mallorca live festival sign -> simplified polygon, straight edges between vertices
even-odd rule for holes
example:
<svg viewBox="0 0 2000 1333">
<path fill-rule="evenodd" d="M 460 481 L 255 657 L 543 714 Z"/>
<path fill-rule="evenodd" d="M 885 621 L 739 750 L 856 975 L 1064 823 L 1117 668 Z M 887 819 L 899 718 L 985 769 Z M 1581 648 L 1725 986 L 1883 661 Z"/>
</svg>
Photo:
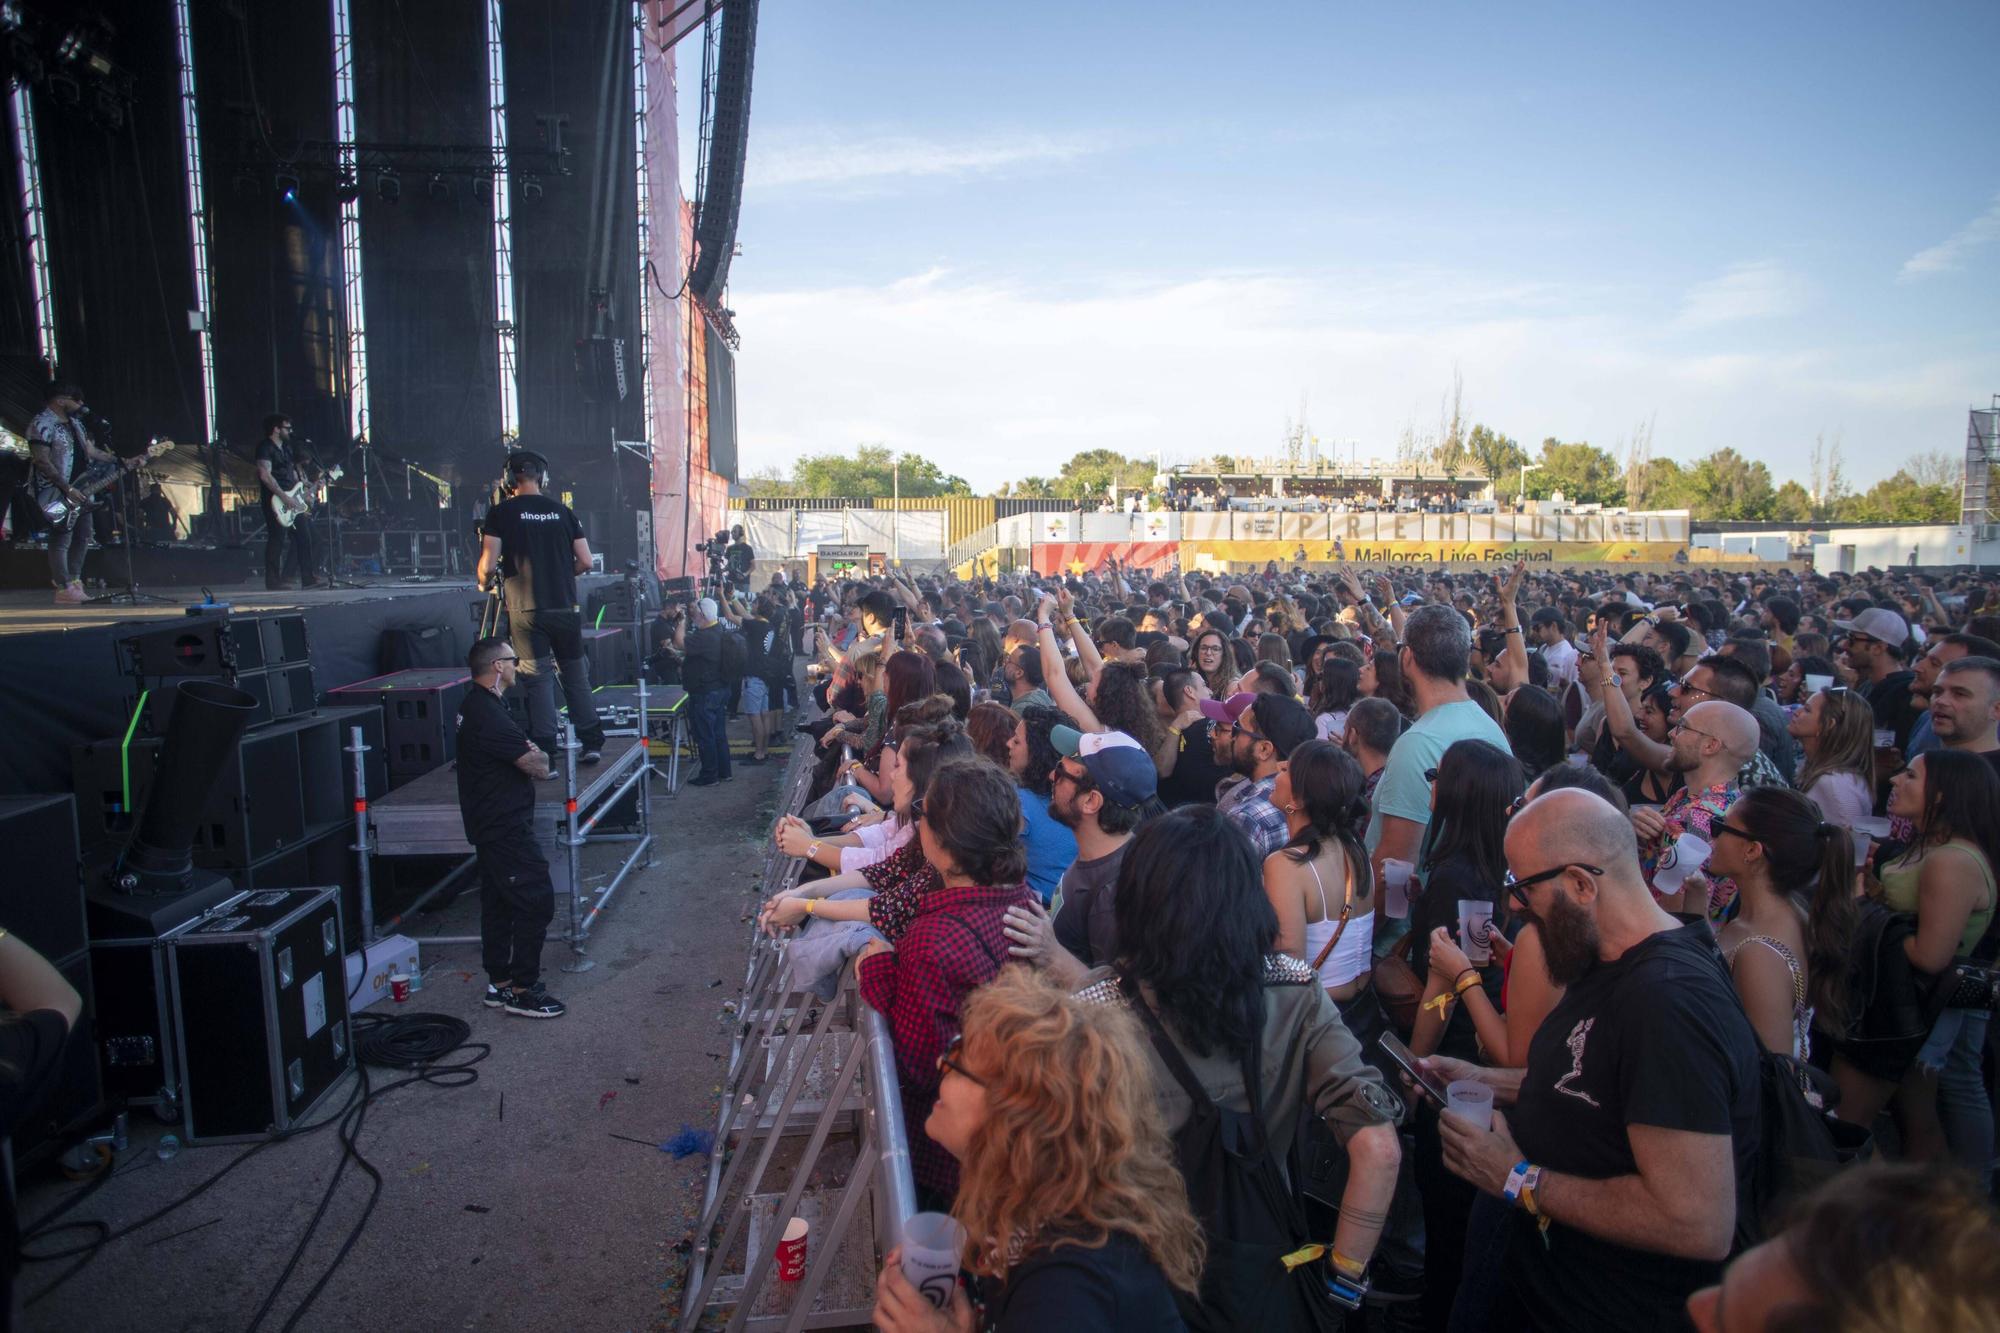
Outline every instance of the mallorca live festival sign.
<svg viewBox="0 0 2000 1333">
<path fill-rule="evenodd" d="M 1233 564 L 1357 562 L 1370 563 L 1538 563 L 1599 564 L 1672 562 L 1686 550 L 1689 523 L 1683 514 L 1476 514 L 1362 513 L 1345 515 L 1240 513 L 1229 516 L 1229 536 L 1214 532 L 1181 544 L 1182 561 L 1190 568 L 1219 568 Z"/>
</svg>

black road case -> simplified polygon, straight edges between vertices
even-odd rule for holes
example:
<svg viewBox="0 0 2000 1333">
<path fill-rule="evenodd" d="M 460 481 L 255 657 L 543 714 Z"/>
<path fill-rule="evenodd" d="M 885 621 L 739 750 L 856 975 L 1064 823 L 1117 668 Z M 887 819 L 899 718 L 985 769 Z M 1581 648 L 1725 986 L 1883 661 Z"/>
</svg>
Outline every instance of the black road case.
<svg viewBox="0 0 2000 1333">
<path fill-rule="evenodd" d="M 305 1117 L 354 1064 L 337 887 L 268 890 L 244 894 L 165 939 L 186 1140 L 212 1142 L 257 1138 L 290 1128 Z"/>
</svg>

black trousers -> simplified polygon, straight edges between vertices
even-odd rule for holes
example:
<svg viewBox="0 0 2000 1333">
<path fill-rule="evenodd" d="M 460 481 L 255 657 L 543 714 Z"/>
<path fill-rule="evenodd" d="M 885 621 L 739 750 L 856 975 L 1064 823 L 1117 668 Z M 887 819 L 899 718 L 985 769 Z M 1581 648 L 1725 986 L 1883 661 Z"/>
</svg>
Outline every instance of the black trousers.
<svg viewBox="0 0 2000 1333">
<path fill-rule="evenodd" d="M 481 926 L 482 960 L 490 982 L 496 985 L 532 986 L 539 978 L 541 954 L 546 931 L 554 916 L 554 893 L 548 865 L 528 828 L 523 827 L 496 839 L 474 844 L 481 883 Z"/>
<path fill-rule="evenodd" d="M 276 522 L 272 505 L 263 505 L 267 537 L 265 564 L 267 588 L 276 589 L 285 585 L 285 550 L 289 546 L 293 564 L 303 584 L 318 581 L 309 514 L 295 514 L 293 527 L 286 529 Z"/>
</svg>

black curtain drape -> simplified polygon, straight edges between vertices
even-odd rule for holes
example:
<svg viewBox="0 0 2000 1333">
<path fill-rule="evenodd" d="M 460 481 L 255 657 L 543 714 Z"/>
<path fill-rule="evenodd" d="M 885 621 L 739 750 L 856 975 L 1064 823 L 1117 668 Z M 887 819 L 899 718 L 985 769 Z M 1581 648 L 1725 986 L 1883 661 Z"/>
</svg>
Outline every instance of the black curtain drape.
<svg viewBox="0 0 2000 1333">
<path fill-rule="evenodd" d="M 367 317 L 371 405 L 370 442 L 385 453 L 403 456 L 455 481 L 479 482 L 499 474 L 501 453 L 494 318 L 492 196 L 467 176 L 442 181 L 447 196 L 435 198 L 429 178 L 405 175 L 397 202 L 384 201 L 370 179 L 362 180 L 363 286 Z M 484 0 L 429 0 L 420 6 L 400 0 L 354 0 L 358 138 L 371 143 L 479 145 L 489 143 Z"/>
<path fill-rule="evenodd" d="M 637 549 L 632 512 L 646 505 L 644 464 L 612 449 L 612 438 L 641 439 L 643 416 L 637 349 L 638 265 L 630 9 L 614 4 L 583 6 L 559 0 L 509 0 L 502 20 L 510 144 L 518 148 L 548 146 L 546 118 L 562 116 L 561 141 L 570 150 L 573 175 L 541 179 L 542 198 L 527 198 L 516 174 L 513 218 L 522 440 L 550 457 L 556 488 L 572 493 L 596 548 L 626 559 Z M 628 394 L 621 403 L 587 392 L 576 371 L 577 346 L 596 326 L 625 340 Z M 602 280 L 607 308 L 601 323 L 593 320 L 591 289 Z"/>
<path fill-rule="evenodd" d="M 194 304 L 172 6 L 145 0 L 101 0 L 96 7 L 117 29 L 106 54 L 135 77 L 136 99 L 119 129 L 109 129 L 91 117 L 89 96 L 80 107 L 67 105 L 41 88 L 34 91 L 61 377 L 81 383 L 95 411 L 117 425 L 111 439 L 123 453 L 137 452 L 151 435 L 169 435 L 191 445 L 200 441 L 199 351 L 187 317 Z"/>
<path fill-rule="evenodd" d="M 322 0 L 259 0 L 251 5 L 210 2 L 193 5 L 194 52 L 211 221 L 213 320 L 221 433 L 238 457 L 249 457 L 261 437 L 260 418 L 283 411 L 329 464 L 345 456 L 348 436 L 342 330 L 337 187 L 332 173 L 300 167 L 295 198 L 286 200 L 277 187 L 276 170 L 301 141 L 334 139 L 330 7 Z"/>
</svg>

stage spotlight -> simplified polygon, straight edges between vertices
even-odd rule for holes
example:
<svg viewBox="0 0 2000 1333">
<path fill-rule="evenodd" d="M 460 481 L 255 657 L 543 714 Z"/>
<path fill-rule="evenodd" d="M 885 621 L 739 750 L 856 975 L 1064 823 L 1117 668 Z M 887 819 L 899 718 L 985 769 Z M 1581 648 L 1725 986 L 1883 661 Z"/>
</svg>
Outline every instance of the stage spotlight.
<svg viewBox="0 0 2000 1333">
<path fill-rule="evenodd" d="M 493 192 L 493 182 L 490 176 L 479 175 L 472 178 L 472 191 L 475 198 L 482 200 L 490 199 Z"/>
<path fill-rule="evenodd" d="M 283 165 L 277 170 L 275 181 L 277 190 L 284 202 L 295 202 L 300 182 L 295 170 L 289 165 Z"/>
<path fill-rule="evenodd" d="M 82 95 L 81 84 L 73 75 L 61 72 L 51 72 L 47 80 L 47 87 L 52 99 L 61 104 L 71 107 L 80 106 Z"/>
<path fill-rule="evenodd" d="M 452 196 L 452 187 L 442 173 L 434 173 L 430 178 L 428 184 L 428 194 L 433 202 L 450 203 Z"/>
<path fill-rule="evenodd" d="M 376 173 L 376 190 L 380 199 L 385 202 L 392 203 L 399 201 L 401 193 L 401 179 L 392 171 L 383 168 Z"/>
<path fill-rule="evenodd" d="M 537 175 L 530 174 L 523 176 L 521 184 L 521 194 L 524 199 L 537 200 L 543 198 L 543 187 Z"/>
</svg>

